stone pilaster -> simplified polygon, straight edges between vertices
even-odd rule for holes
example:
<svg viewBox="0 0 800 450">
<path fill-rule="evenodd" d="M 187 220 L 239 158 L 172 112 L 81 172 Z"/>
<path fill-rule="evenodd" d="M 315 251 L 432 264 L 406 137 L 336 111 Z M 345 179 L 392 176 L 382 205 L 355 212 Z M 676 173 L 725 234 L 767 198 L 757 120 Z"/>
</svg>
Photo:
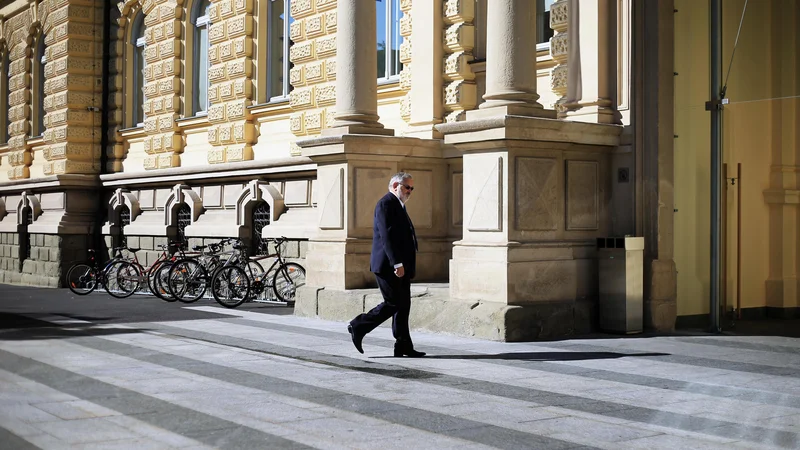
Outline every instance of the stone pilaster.
<svg viewBox="0 0 800 450">
<path fill-rule="evenodd" d="M 290 59 L 294 66 L 290 72 L 290 81 L 294 89 L 290 95 L 290 102 L 293 112 L 290 118 L 290 129 L 295 136 L 316 136 L 324 129 L 334 125 L 334 107 L 336 100 L 336 64 L 337 20 L 336 0 L 306 0 L 291 2 L 291 12 L 294 22 L 289 30 L 293 45 L 290 51 Z M 292 155 L 300 155 L 300 148 L 293 144 Z"/>
<path fill-rule="evenodd" d="M 122 163 L 125 156 L 125 143 L 119 132 L 125 126 L 124 99 L 124 90 L 125 82 L 124 78 L 125 62 L 124 58 L 125 52 L 125 41 L 126 29 L 130 26 L 132 15 L 129 8 L 126 14 L 121 14 L 120 8 L 112 8 L 112 16 L 105 19 L 111 21 L 109 57 L 105 64 L 108 64 L 109 76 L 113 79 L 109 84 L 108 110 L 104 113 L 108 115 L 108 145 L 104 150 L 107 156 L 106 171 L 110 173 L 121 172 L 123 168 Z"/>
<path fill-rule="evenodd" d="M 102 8 L 92 1 L 51 2 L 56 9 L 51 12 L 45 42 L 47 63 L 45 69 L 45 130 L 43 138 L 46 145 L 43 152 L 45 160 L 44 175 L 68 174 L 94 174 L 99 172 L 100 164 L 101 117 L 99 112 L 102 102 L 102 29 L 94 19 L 102 13 Z"/>
<path fill-rule="evenodd" d="M 181 34 L 184 9 L 176 0 L 153 0 L 145 3 L 145 45 L 144 92 L 145 96 L 144 109 L 145 118 L 144 123 L 144 149 L 148 156 L 144 160 L 144 168 L 150 170 L 180 166 L 180 154 L 183 149 L 183 140 L 176 123 L 181 107 L 181 81 L 180 76 L 182 52 Z"/>
<path fill-rule="evenodd" d="M 565 108 L 562 106 L 566 99 L 568 84 L 568 67 L 569 37 L 567 33 L 568 28 L 569 6 L 568 0 L 558 0 L 551 5 L 550 14 L 550 26 L 555 32 L 554 36 L 550 39 L 550 54 L 553 60 L 557 62 L 557 66 L 552 69 L 551 74 L 551 90 L 560 97 L 553 106 L 560 118 L 564 116 Z"/>
<path fill-rule="evenodd" d="M 253 46 L 254 20 L 253 16 L 254 0 L 218 0 L 213 3 L 209 12 L 211 23 L 209 31 L 209 60 L 212 65 L 209 71 L 210 89 L 208 118 L 212 125 L 208 131 L 208 140 L 215 148 L 208 152 L 208 163 L 218 163 L 253 160 L 252 146 L 256 141 L 257 134 L 255 125 L 247 109 L 253 102 Z"/>
<path fill-rule="evenodd" d="M 443 19 L 446 27 L 444 31 L 446 56 L 444 60 L 443 75 L 445 79 L 444 106 L 447 113 L 445 119 L 448 123 L 463 120 L 465 112 L 475 107 L 477 103 L 477 87 L 474 82 L 475 76 L 468 63 L 473 60 L 472 50 L 475 44 L 475 32 L 473 22 L 475 11 L 475 0 L 446 0 L 444 4 L 444 15 Z"/>
<path fill-rule="evenodd" d="M 400 103 L 400 114 L 404 121 L 409 122 L 412 120 L 411 109 L 412 99 L 411 95 L 412 85 L 412 70 L 411 66 L 412 58 L 412 46 L 411 42 L 413 31 L 412 12 L 413 4 L 412 0 L 400 0 L 400 8 L 402 15 L 400 22 L 400 34 L 403 38 L 400 48 L 400 61 L 403 65 L 403 69 L 400 73 L 400 88 L 405 94 Z M 435 5 L 438 1 L 429 2 Z M 433 48 L 438 46 L 429 46 Z"/>
<path fill-rule="evenodd" d="M 6 41 L 9 46 L 10 73 L 9 84 L 10 91 L 9 102 L 9 120 L 8 161 L 11 167 L 8 171 L 8 178 L 13 180 L 29 178 L 33 155 L 27 142 L 30 133 L 31 103 L 32 96 L 31 87 L 31 57 L 33 50 L 30 45 L 33 39 L 31 34 L 34 18 L 34 11 L 29 9 L 13 17 L 7 22 Z"/>
</svg>

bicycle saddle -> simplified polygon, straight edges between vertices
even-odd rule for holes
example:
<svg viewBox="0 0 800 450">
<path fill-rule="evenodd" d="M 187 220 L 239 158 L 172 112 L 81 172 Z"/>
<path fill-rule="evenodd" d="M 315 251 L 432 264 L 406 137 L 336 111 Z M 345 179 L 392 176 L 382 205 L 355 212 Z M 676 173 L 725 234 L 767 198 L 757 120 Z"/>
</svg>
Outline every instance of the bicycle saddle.
<svg viewBox="0 0 800 450">
<path fill-rule="evenodd" d="M 201 251 L 208 247 L 204 245 L 195 245 L 197 246 L 193 246 L 193 250 L 196 251 Z"/>
<path fill-rule="evenodd" d="M 135 253 L 141 250 L 142 249 L 136 248 L 127 248 L 127 252 L 128 251 L 132 253 Z"/>
</svg>

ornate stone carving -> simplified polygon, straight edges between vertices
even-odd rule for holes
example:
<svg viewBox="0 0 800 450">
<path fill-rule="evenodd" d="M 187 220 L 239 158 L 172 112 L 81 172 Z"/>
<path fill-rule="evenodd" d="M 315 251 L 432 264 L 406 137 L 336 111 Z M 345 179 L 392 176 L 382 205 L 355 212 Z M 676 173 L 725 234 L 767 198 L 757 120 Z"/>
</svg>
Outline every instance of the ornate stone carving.
<svg viewBox="0 0 800 450">
<path fill-rule="evenodd" d="M 445 120 L 449 122 L 463 120 L 465 111 L 474 108 L 477 103 L 477 87 L 471 82 L 475 77 L 469 64 L 474 58 L 471 52 L 475 44 L 475 35 L 473 21 L 475 13 L 475 0 L 445 0 L 443 5 L 444 9 L 445 34 L 444 32 L 445 58 L 443 65 L 443 75 L 446 82 L 443 93 L 444 99 L 444 107 L 447 112 Z"/>
<path fill-rule="evenodd" d="M 291 27 L 290 32 L 293 42 L 290 52 L 290 60 L 294 65 L 289 74 L 289 81 L 294 88 L 290 94 L 290 106 L 294 112 L 290 117 L 290 130 L 295 136 L 314 135 L 330 125 L 333 115 L 326 112 L 326 106 L 335 104 L 335 87 L 331 81 L 335 80 L 336 74 L 335 60 L 337 19 L 336 0 L 296 0 L 291 2 L 292 16 L 295 20 Z M 291 153 L 300 155 L 299 148 Z"/>
<path fill-rule="evenodd" d="M 555 35 L 550 39 L 550 53 L 552 57 L 559 64 L 551 71 L 551 89 L 560 97 L 553 106 L 558 111 L 559 117 L 563 117 L 566 111 L 562 104 L 566 101 L 568 74 L 568 66 L 569 42 L 567 30 L 568 26 L 568 4 L 567 0 L 558 0 L 551 5 L 550 26 L 555 31 Z"/>
</svg>

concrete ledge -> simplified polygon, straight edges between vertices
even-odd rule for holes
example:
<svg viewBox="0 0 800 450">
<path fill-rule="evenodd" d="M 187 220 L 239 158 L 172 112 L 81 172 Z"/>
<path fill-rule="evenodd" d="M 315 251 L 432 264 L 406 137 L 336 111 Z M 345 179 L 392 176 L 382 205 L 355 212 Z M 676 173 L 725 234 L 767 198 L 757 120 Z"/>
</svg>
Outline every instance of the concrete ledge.
<svg viewBox="0 0 800 450">
<path fill-rule="evenodd" d="M 412 289 L 412 304 L 410 322 L 411 330 L 422 330 L 490 340 L 514 342 L 556 338 L 592 332 L 596 321 L 596 303 L 595 299 L 575 301 L 541 302 L 530 305 L 510 305 L 494 302 L 467 302 L 450 299 L 448 286 L 444 284 L 413 284 Z M 318 317 L 322 319 L 346 322 L 361 313 L 369 310 L 383 300 L 378 289 L 338 290 L 309 286 L 304 286 L 299 290 L 295 307 L 295 315 L 305 317 Z M 391 321 L 386 321 L 383 326 L 390 326 Z"/>
</svg>

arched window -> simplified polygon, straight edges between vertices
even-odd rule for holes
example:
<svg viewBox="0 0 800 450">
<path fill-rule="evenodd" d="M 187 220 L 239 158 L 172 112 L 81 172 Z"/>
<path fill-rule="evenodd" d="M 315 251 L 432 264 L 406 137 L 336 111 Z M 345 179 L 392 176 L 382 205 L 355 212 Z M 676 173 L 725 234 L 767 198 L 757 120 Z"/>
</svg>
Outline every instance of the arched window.
<svg viewBox="0 0 800 450">
<path fill-rule="evenodd" d="M 145 119 L 144 110 L 144 80 L 145 58 L 144 15 L 140 11 L 132 22 L 130 42 L 133 54 L 131 60 L 133 65 L 131 82 L 132 90 L 131 95 L 132 115 L 129 126 L 142 126 Z"/>
<path fill-rule="evenodd" d="M 269 4 L 268 17 L 268 66 L 267 72 L 268 100 L 273 100 L 287 98 L 291 90 L 291 85 L 289 81 L 289 73 L 291 66 L 289 59 L 289 52 L 291 44 L 289 37 L 290 26 L 294 21 L 290 14 L 290 0 L 271 0 Z"/>
<path fill-rule="evenodd" d="M 31 241 L 28 229 L 29 225 L 32 224 L 33 220 L 32 208 L 26 207 L 21 210 L 22 218 L 22 222 L 23 226 L 20 232 L 19 243 L 20 259 L 20 269 L 21 271 L 23 262 L 31 257 Z"/>
<path fill-rule="evenodd" d="M 44 120 L 45 114 L 44 106 L 45 92 L 45 72 L 44 70 L 46 61 L 45 56 L 45 49 L 44 34 L 40 33 L 37 39 L 33 63 L 33 124 L 31 136 L 42 136 L 45 130 Z"/>
<path fill-rule="evenodd" d="M 260 255 L 268 253 L 268 247 L 266 243 L 262 241 L 262 232 L 263 228 L 270 224 L 270 208 L 269 204 L 265 202 L 261 202 L 253 208 L 252 218 L 251 247 L 255 253 Z"/>
<path fill-rule="evenodd" d="M 193 74 L 194 80 L 192 104 L 193 115 L 204 114 L 208 111 L 209 103 L 208 93 L 209 83 L 208 77 L 209 61 L 209 49 L 208 30 L 210 23 L 208 12 L 210 5 L 210 0 L 198 0 L 192 13 L 192 22 L 194 26 L 194 61 Z"/>
<path fill-rule="evenodd" d="M 177 235 L 178 241 L 186 243 L 188 240 L 185 235 L 185 228 L 191 224 L 191 208 L 186 203 L 182 203 L 179 207 L 176 214 L 177 231 Z"/>
<path fill-rule="evenodd" d="M 8 143 L 9 135 L 8 131 L 10 123 L 9 119 L 10 115 L 10 70 L 9 66 L 10 62 L 9 54 L 8 50 L 4 48 L 0 54 L 0 63 L 2 66 L 0 69 L 0 144 Z"/>
<path fill-rule="evenodd" d="M 402 69 L 402 64 L 400 61 L 400 47 L 404 39 L 400 34 L 400 19 L 401 15 L 400 6 L 400 0 L 385 0 L 380 2 L 376 2 L 377 57 L 378 75 L 378 80 L 385 80 L 394 79 L 398 77 Z"/>
</svg>

